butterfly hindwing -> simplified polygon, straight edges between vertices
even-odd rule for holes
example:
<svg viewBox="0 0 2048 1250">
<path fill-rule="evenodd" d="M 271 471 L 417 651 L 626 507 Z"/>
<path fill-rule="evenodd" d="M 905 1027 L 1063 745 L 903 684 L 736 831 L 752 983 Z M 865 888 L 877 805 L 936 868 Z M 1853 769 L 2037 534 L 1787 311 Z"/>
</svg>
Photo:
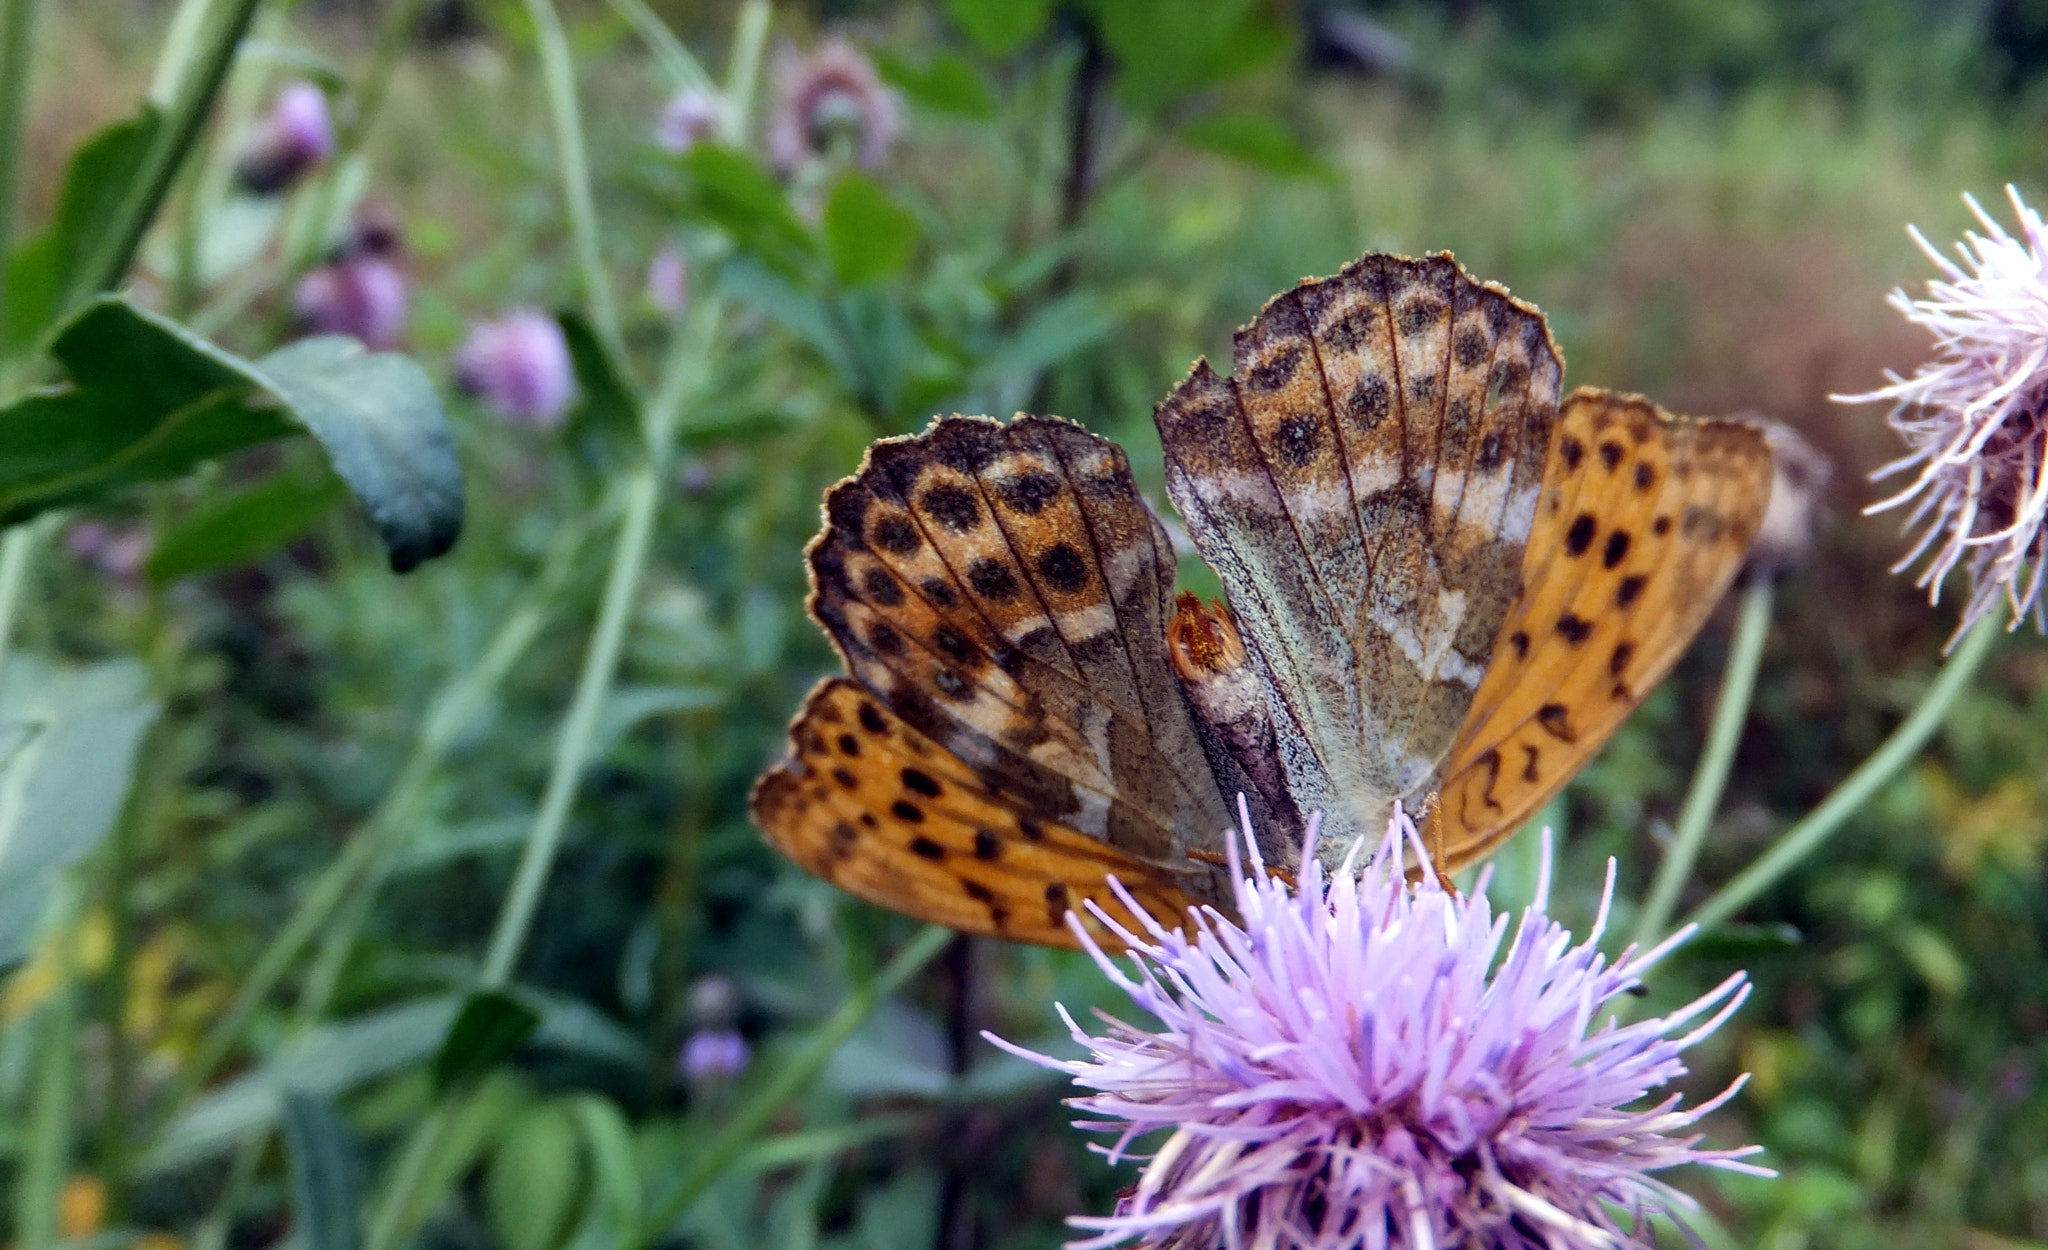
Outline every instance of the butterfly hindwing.
<svg viewBox="0 0 2048 1250">
<path fill-rule="evenodd" d="M 750 804 L 755 820 L 778 848 L 804 869 L 871 903 L 964 932 L 1057 946 L 1077 946 L 1065 919 L 1075 909 L 1102 941 L 1110 937 L 1082 904 L 1091 900 L 1128 929 L 1138 924 L 1107 888 L 1107 877 L 1116 875 L 1148 913 L 1170 924 L 1199 902 L 1174 886 L 1169 878 L 1072 828 L 1021 809 L 1012 796 L 995 790 L 960 758 L 892 713 L 884 702 L 852 681 L 832 677 L 815 688 L 791 729 L 792 756 L 758 780 Z"/>
<path fill-rule="evenodd" d="M 1169 490 L 1199 549 L 1222 580 L 1252 663 L 1277 709 L 1289 787 L 1300 809 L 1326 812 L 1333 846 L 1382 823 L 1395 799 L 1417 798 L 1435 776 L 1477 687 L 1495 634 L 1513 595 L 1555 416 L 1562 367 L 1539 312 L 1471 279 L 1446 254 L 1418 260 L 1372 254 L 1333 278 L 1305 283 L 1275 298 L 1236 338 L 1232 378 L 1221 378 L 1203 361 L 1157 409 Z"/>
<path fill-rule="evenodd" d="M 1452 871 L 1487 855 L 1590 759 L 1676 661 L 1734 578 L 1762 515 L 1770 487 L 1770 454 L 1761 431 L 1742 422 L 1674 419 L 1639 397 L 1582 389 L 1566 400 L 1523 567 L 1524 589 L 1507 615 L 1485 675 L 1451 752 L 1429 840 Z"/>
</svg>

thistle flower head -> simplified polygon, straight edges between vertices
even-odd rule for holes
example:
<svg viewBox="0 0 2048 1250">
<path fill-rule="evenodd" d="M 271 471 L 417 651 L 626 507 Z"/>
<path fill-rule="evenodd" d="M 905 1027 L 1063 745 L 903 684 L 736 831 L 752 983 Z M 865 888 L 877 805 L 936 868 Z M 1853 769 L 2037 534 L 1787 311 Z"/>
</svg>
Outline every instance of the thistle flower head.
<svg viewBox="0 0 2048 1250">
<path fill-rule="evenodd" d="M 1916 582 L 1936 601 L 1947 574 L 1962 565 L 1972 586 L 1957 636 L 2004 597 L 2015 620 L 2031 614 L 2039 627 L 2045 625 L 2041 595 L 2048 516 L 2048 233 L 2040 216 L 2007 187 L 2020 231 L 2011 235 L 1970 196 L 1963 197 L 1986 233 L 1969 232 L 1956 248 L 1960 264 L 1943 256 L 1914 228 L 1910 235 L 1944 275 L 1928 282 L 1924 299 L 1894 290 L 1888 302 L 1935 337 L 1934 357 L 1908 378 L 1888 373 L 1889 385 L 1866 393 L 1833 397 L 1841 402 L 1890 402 L 1890 422 L 1906 442 L 1909 453 L 1878 471 L 1879 478 L 1912 471 L 1913 479 L 1903 490 L 1868 511 L 1911 505 L 1905 527 L 1919 532 L 1896 571 L 1929 557 Z"/>
<path fill-rule="evenodd" d="M 261 121 L 236 165 L 236 178 L 245 189 L 262 195 L 282 191 L 331 155 L 336 144 L 325 93 L 308 81 L 291 82 L 279 92 L 268 115 Z"/>
<path fill-rule="evenodd" d="M 735 1079 L 744 1072 L 751 1059 L 750 1049 L 742 1034 L 730 1028 L 701 1029 L 691 1034 L 682 1048 L 678 1061 L 680 1073 L 692 1084 L 716 1083 Z"/>
<path fill-rule="evenodd" d="M 409 291 L 403 272 L 386 256 L 358 250 L 346 252 L 335 260 L 310 271 L 299 281 L 294 294 L 295 319 L 301 331 L 352 335 L 372 350 L 391 350 L 400 344 L 408 315 Z"/>
<path fill-rule="evenodd" d="M 480 396 L 492 409 L 512 423 L 548 430 L 560 428 L 575 392 L 575 372 L 567 343 L 557 320 L 536 309 L 516 309 L 499 320 L 477 323 L 455 355 L 457 381 L 467 390 Z"/>
<path fill-rule="evenodd" d="M 1128 945 L 1135 975 L 1125 975 L 1078 924 L 1074 930 L 1112 980 L 1161 1023 L 1154 1031 L 1113 1020 L 1095 1037 L 1061 1014 L 1089 1057 L 1063 1063 L 990 1039 L 1027 1058 L 1068 1073 L 1088 1094 L 1072 1104 L 1092 1117 L 1079 1126 L 1118 1133 L 1110 1158 L 1130 1157 L 1135 1139 L 1161 1129 L 1169 1132 L 1113 1215 L 1072 1220 L 1089 1234 L 1073 1247 L 1106 1247 L 1138 1238 L 1151 1247 L 1196 1247 L 1588 1250 L 1644 1244 L 1648 1215 L 1681 1213 L 1692 1201 L 1652 1175 L 1684 1163 L 1770 1174 L 1738 1160 L 1755 1150 L 1701 1150 L 1692 1126 L 1742 1085 L 1687 1110 L 1676 1093 L 1639 1105 L 1686 1069 L 1679 1055 L 1733 1013 L 1749 991 L 1740 973 L 1674 1014 L 1625 1024 L 1595 1014 L 1684 936 L 1685 930 L 1646 954 L 1629 949 L 1610 965 L 1597 949 L 1613 887 L 1612 867 L 1594 931 L 1579 944 L 1543 911 L 1549 871 L 1548 842 L 1537 897 L 1512 932 L 1479 888 L 1465 897 L 1445 891 L 1429 872 L 1411 887 L 1402 868 L 1404 846 L 1422 857 L 1416 827 L 1398 810 L 1372 860 L 1357 871 L 1358 848 L 1327 878 L 1315 857 L 1312 820 L 1295 888 L 1265 873 L 1245 818 L 1249 873 L 1230 855 L 1240 921 L 1205 909 L 1190 935 L 1148 918 L 1144 936 L 1106 924 Z"/>
<path fill-rule="evenodd" d="M 685 89 L 673 96 L 664 107 L 657 128 L 657 141 L 664 150 L 677 154 L 685 153 L 699 142 L 714 137 L 717 133 L 720 111 L 716 97 L 702 89 Z"/>
<path fill-rule="evenodd" d="M 843 40 L 830 40 L 805 57 L 786 52 L 777 61 L 777 102 L 768 133 L 768 152 L 777 168 L 788 174 L 812 160 L 829 156 L 842 143 L 848 146 L 855 162 L 866 169 L 880 168 L 903 126 L 896 96 L 882 84 L 870 58 Z"/>
<path fill-rule="evenodd" d="M 690 289 L 688 262 L 684 253 L 678 246 L 671 244 L 661 248 L 650 261 L 645 276 L 645 289 L 650 302 L 670 317 L 678 317 L 687 309 Z"/>
</svg>

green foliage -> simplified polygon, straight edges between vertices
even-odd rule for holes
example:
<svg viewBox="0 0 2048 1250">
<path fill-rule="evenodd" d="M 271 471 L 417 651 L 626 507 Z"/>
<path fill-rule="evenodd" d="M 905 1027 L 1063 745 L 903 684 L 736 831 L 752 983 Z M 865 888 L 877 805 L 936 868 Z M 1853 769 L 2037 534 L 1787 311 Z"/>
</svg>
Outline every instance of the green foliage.
<svg viewBox="0 0 2048 1250">
<path fill-rule="evenodd" d="M 435 1085 L 442 1090 L 469 1081 L 507 1061 L 536 1031 L 541 1023 L 541 1014 L 510 994 L 494 991 L 474 993 L 464 1001 L 432 1062 Z"/>
<path fill-rule="evenodd" d="M 22 242 L 11 256 L 2 258 L 8 267 L 5 306 L 0 308 L 0 352 L 14 354 L 37 345 L 61 313 L 65 298 L 83 278 L 83 269 L 103 236 L 112 228 L 125 196 L 138 176 L 165 120 L 154 107 L 146 106 L 135 117 L 110 124 L 80 145 L 69 164 L 55 215 L 44 233 Z"/>
<path fill-rule="evenodd" d="M 402 572 L 451 548 L 463 517 L 461 478 L 438 395 L 417 365 L 397 355 L 365 352 L 355 341 L 335 336 L 305 339 L 252 362 L 244 361 L 123 300 L 107 297 L 90 305 L 59 332 L 50 353 L 70 376 L 71 386 L 30 395 L 0 410 L 0 521 L 16 524 L 49 509 L 89 501 L 122 486 L 183 476 L 201 463 L 300 430 L 312 434 L 385 541 L 393 568 Z"/>
<path fill-rule="evenodd" d="M 836 279 L 845 287 L 861 286 L 900 273 L 908 263 L 919 233 L 916 219 L 872 180 L 854 172 L 842 176 L 825 203 L 822 231 Z"/>
<path fill-rule="evenodd" d="M 332 1104 L 322 1098 L 290 1090 L 283 1099 L 283 1134 L 291 1165 L 295 1224 L 310 1250 L 358 1250 L 362 1243 L 359 1209 L 362 1200 L 359 1146 L 346 1120 Z"/>
</svg>

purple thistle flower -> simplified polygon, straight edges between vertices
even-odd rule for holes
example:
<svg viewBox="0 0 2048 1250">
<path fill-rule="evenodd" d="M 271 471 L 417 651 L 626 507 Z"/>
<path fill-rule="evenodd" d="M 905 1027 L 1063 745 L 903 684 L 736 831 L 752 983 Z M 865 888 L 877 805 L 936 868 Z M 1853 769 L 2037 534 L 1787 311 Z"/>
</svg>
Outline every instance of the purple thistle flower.
<svg viewBox="0 0 2048 1250">
<path fill-rule="evenodd" d="M 657 142 L 664 150 L 676 154 L 687 152 L 699 142 L 716 137 L 720 112 L 718 100 L 711 93 L 696 89 L 685 89 L 672 97 L 663 109 L 656 131 Z"/>
<path fill-rule="evenodd" d="M 1106 1017 L 1107 1034 L 1092 1037 L 1061 1012 L 1088 1059 L 1060 1062 L 983 1035 L 1013 1053 L 1070 1074 L 1090 1094 L 1072 1104 L 1095 1118 L 1077 1126 L 1119 1133 L 1109 1158 L 1126 1158 L 1138 1136 L 1171 1129 L 1113 1215 L 1071 1219 L 1093 1234 L 1070 1245 L 1097 1249 L 1140 1238 L 1150 1247 L 1433 1250 L 1437 1247 L 1572 1250 L 1638 1245 L 1648 1216 L 1691 1209 L 1692 1200 L 1650 1174 L 1688 1163 L 1772 1175 L 1738 1160 L 1759 1149 L 1701 1150 L 1690 1128 L 1739 1090 L 1745 1077 L 1705 1104 L 1682 1110 L 1675 1092 L 1648 1106 L 1631 1106 L 1686 1071 L 1680 1052 L 1718 1028 L 1749 993 L 1740 972 L 1675 1014 L 1624 1025 L 1595 1013 L 1691 932 L 1685 929 L 1645 954 L 1629 948 L 1610 966 L 1597 949 L 1614 887 L 1613 865 L 1592 934 L 1578 945 L 1545 911 L 1550 860 L 1547 837 L 1537 894 L 1502 954 L 1509 919 L 1488 907 L 1485 877 L 1470 896 L 1447 893 L 1428 872 L 1411 888 L 1402 870 L 1404 844 L 1426 863 L 1417 829 L 1398 809 L 1375 855 L 1356 872 L 1361 842 L 1327 880 L 1314 854 L 1317 821 L 1311 820 L 1297 889 L 1267 874 L 1244 816 L 1250 875 L 1229 847 L 1240 922 L 1204 908 L 1193 938 L 1147 917 L 1118 886 L 1123 902 L 1147 922 L 1143 938 L 1096 914 L 1129 947 L 1137 978 L 1126 977 L 1074 917 L 1069 923 L 1107 975 L 1162 1025 L 1155 1033 Z"/>
<path fill-rule="evenodd" d="M 805 57 L 785 52 L 777 62 L 777 105 L 769 126 L 768 153 L 777 168 L 789 174 L 810 161 L 830 156 L 839 142 L 847 142 L 856 164 L 869 169 L 880 168 L 902 129 L 901 111 L 893 93 L 883 86 L 871 60 L 848 43 L 834 39 Z"/>
<path fill-rule="evenodd" d="M 679 1067 L 686 1079 L 694 1084 L 732 1080 L 744 1072 L 750 1060 L 750 1049 L 741 1034 L 729 1028 L 698 1030 L 687 1039 L 679 1059 Z"/>
<path fill-rule="evenodd" d="M 1878 479 L 1919 467 L 1905 490 L 1865 510 L 1874 512 L 1912 503 L 1904 526 L 1921 533 L 1893 571 L 1901 571 L 1933 552 L 1916 581 L 1937 603 L 1942 583 L 1958 565 L 1965 566 L 1972 588 L 1956 638 L 2003 597 L 2017 622 L 2031 613 L 2038 628 L 2048 627 L 2041 600 L 2043 568 L 2048 562 L 2048 419 L 2048 234 L 2041 217 L 2008 185 L 2021 233 L 2011 235 L 1968 194 L 1963 198 L 1989 235 L 1967 234 L 1957 248 L 1961 266 L 1939 254 L 1915 227 L 1908 233 L 1945 276 L 1928 282 L 1926 299 L 1911 299 L 1902 288 L 1888 302 L 1935 338 L 1935 357 L 1906 379 L 1888 371 L 1889 385 L 1863 394 L 1833 396 L 1839 403 L 1891 402 L 1890 422 L 1911 450 L 1876 473 Z"/>
<path fill-rule="evenodd" d="M 288 187 L 331 155 L 336 144 L 324 93 L 314 84 L 298 80 L 287 85 L 277 95 L 269 114 L 258 127 L 236 166 L 236 179 L 245 189 L 258 194 L 272 194 Z"/>
<path fill-rule="evenodd" d="M 458 381 L 465 389 L 480 396 L 494 410 L 513 423 L 549 431 L 561 427 L 575 390 L 574 368 L 565 338 L 556 319 L 534 309 L 516 309 L 500 319 L 476 324 L 454 358 Z"/>
<path fill-rule="evenodd" d="M 401 270 L 386 256 L 362 250 L 348 250 L 335 260 L 309 271 L 300 281 L 294 293 L 295 318 L 302 332 L 352 335 L 372 350 L 391 350 L 400 344 L 408 315 L 409 297 L 407 282 Z"/>
<path fill-rule="evenodd" d="M 645 287 L 649 300 L 663 312 L 672 317 L 679 317 L 687 309 L 689 294 L 689 270 L 685 253 L 678 247 L 672 244 L 661 248 L 650 261 L 645 278 Z"/>
</svg>

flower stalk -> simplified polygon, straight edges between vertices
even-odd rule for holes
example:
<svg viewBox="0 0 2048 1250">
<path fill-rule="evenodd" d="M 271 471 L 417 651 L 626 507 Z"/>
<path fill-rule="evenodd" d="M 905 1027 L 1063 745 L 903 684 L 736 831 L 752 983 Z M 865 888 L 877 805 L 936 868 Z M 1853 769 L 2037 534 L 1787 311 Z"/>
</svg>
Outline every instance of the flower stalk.
<svg viewBox="0 0 2048 1250">
<path fill-rule="evenodd" d="M 1771 619 L 1774 585 L 1770 572 L 1757 569 L 1745 587 L 1706 745 L 1688 788 L 1674 831 L 1638 920 L 1633 941 L 1646 948 L 1664 935 L 1681 893 L 1690 876 L 1725 788 L 1753 695 Z"/>
<path fill-rule="evenodd" d="M 1765 853 L 1720 888 L 1688 916 L 1687 923 L 1707 930 L 1724 922 L 1818 850 L 1857 811 L 1914 758 L 1940 726 L 1945 716 L 2007 628 L 1995 613 L 1982 618 L 1964 634 L 1916 707 L 1871 756 L 1855 769 L 1823 802 L 1781 835 Z"/>
</svg>

